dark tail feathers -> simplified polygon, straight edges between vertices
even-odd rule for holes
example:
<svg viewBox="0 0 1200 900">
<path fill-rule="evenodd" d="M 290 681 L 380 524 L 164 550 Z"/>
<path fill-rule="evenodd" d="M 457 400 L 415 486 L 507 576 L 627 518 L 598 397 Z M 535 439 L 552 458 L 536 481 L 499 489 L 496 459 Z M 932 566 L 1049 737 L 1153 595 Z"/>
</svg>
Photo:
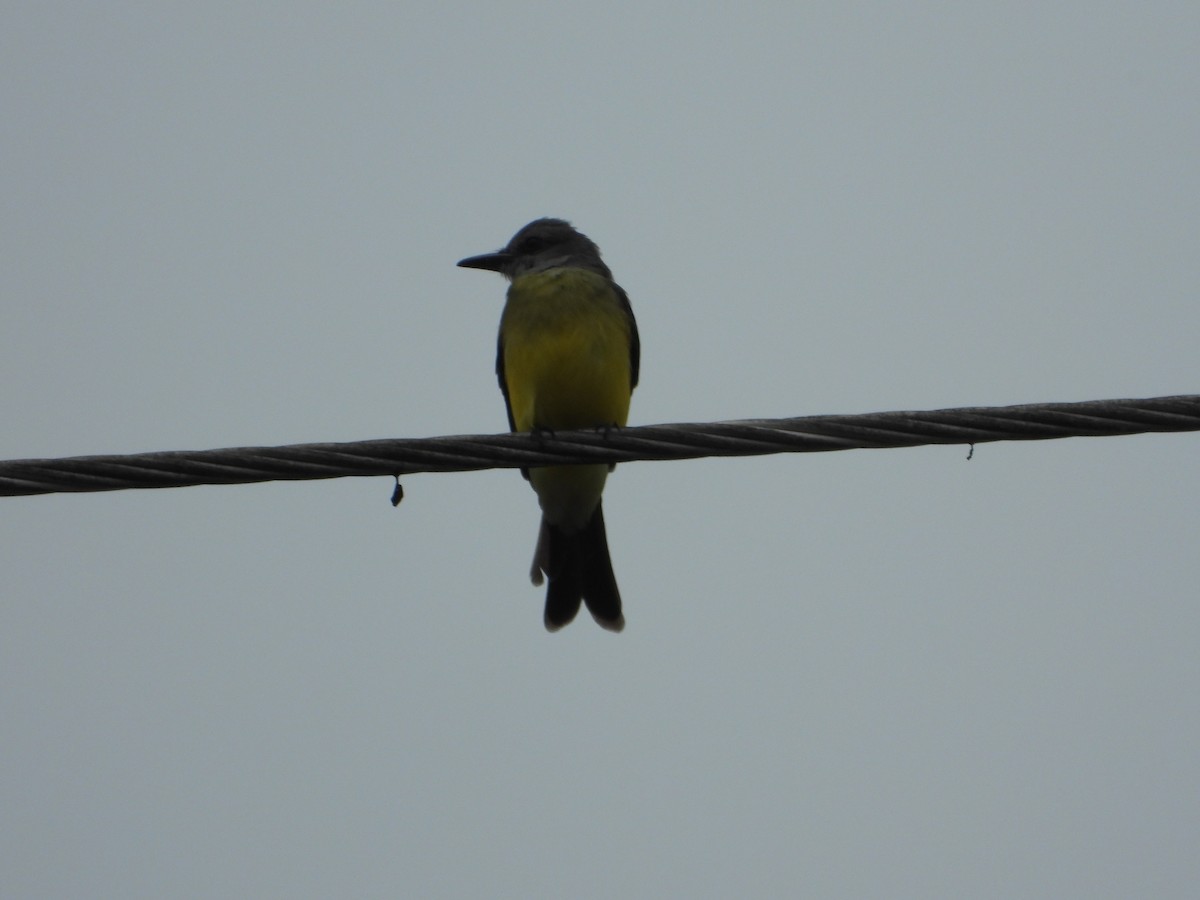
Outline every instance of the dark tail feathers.
<svg viewBox="0 0 1200 900">
<path fill-rule="evenodd" d="M 533 574 L 535 584 L 540 583 L 542 571 L 549 578 L 544 617 L 546 629 L 556 631 L 573 621 L 583 602 L 598 624 L 611 631 L 620 632 L 624 627 L 620 595 L 612 568 L 607 542 L 601 505 L 599 503 L 588 523 L 579 532 L 569 533 L 543 520 L 534 561 Z"/>
</svg>

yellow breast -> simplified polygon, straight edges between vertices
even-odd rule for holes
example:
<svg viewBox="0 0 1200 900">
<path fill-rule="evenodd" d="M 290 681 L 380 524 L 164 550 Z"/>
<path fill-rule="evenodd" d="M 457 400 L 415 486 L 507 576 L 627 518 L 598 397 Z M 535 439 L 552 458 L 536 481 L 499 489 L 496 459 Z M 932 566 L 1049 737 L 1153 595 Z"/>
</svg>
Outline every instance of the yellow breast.
<svg viewBox="0 0 1200 900">
<path fill-rule="evenodd" d="M 617 292 L 606 278 L 583 269 L 558 268 L 519 277 L 510 286 L 500 332 L 504 363 L 503 373 L 517 430 L 558 429 L 626 424 L 631 392 L 630 327 Z"/>
</svg>

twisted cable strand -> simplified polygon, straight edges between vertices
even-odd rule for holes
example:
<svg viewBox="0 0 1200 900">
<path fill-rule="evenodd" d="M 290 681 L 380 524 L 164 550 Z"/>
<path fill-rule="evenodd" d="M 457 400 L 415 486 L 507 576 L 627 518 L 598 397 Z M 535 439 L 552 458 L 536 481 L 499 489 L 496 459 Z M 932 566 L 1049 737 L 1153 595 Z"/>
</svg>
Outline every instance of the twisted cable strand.
<svg viewBox="0 0 1200 900">
<path fill-rule="evenodd" d="M 460 471 L 583 463 L 601 463 L 915 446 L 933 444 L 970 444 L 1008 440 L 1040 440 L 1080 436 L 1105 436 L 1200 430 L 1200 394 L 1133 400 L 1113 400 L 753 420 L 583 430 L 548 434 L 505 434 L 308 444 L 9 461 L 0 462 L 0 496 L 221 484 Z"/>
</svg>

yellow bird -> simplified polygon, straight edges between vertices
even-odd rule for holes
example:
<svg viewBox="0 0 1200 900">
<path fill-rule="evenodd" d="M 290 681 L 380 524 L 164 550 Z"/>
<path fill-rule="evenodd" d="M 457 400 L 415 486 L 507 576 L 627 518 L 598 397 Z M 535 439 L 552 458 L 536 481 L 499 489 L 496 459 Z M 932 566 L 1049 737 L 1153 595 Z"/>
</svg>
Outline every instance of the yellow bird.
<svg viewBox="0 0 1200 900">
<path fill-rule="evenodd" d="M 626 425 L 631 394 L 638 381 L 640 345 L 635 319 L 626 292 L 613 281 L 596 245 L 562 219 L 542 218 L 523 227 L 501 251 L 462 259 L 458 266 L 496 271 L 510 281 L 499 330 L 496 370 L 513 432 L 546 432 L 587 427 L 608 428 Z M 523 471 L 538 497 L 543 514 L 530 577 L 536 586 L 548 578 L 544 619 L 547 630 L 555 631 L 572 621 L 583 602 L 600 626 L 616 632 L 624 628 L 621 600 L 610 560 L 600 499 L 611 465 L 546 466 Z"/>
</svg>

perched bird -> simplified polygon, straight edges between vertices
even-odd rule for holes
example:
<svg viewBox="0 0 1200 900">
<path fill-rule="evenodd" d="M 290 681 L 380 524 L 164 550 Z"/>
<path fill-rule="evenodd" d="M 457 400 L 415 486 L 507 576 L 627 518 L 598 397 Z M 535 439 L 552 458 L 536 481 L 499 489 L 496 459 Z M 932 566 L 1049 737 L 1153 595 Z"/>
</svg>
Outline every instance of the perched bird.
<svg viewBox="0 0 1200 900">
<path fill-rule="evenodd" d="M 625 426 L 632 391 L 638 382 L 640 343 L 635 319 L 626 292 L 615 283 L 595 244 L 564 220 L 544 217 L 522 227 L 502 250 L 460 260 L 458 266 L 496 271 L 510 281 L 499 330 L 496 371 L 506 404 L 511 431 L 545 432 L 588 427 L 607 428 Z M 522 471 L 538 495 L 542 518 L 530 576 L 536 586 L 548 578 L 544 618 L 547 630 L 555 631 L 572 621 L 583 602 L 600 626 L 616 632 L 624 628 L 621 599 L 611 565 L 600 499 L 611 465 L 545 466 Z"/>
</svg>

